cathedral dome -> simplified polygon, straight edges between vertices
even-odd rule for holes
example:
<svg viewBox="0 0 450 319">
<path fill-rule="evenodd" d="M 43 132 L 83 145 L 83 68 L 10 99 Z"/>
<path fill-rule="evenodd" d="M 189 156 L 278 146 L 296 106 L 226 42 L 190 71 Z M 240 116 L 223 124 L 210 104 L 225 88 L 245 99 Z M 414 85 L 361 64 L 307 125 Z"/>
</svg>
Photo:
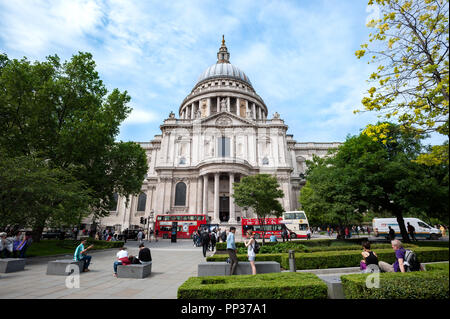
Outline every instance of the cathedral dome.
<svg viewBox="0 0 450 319">
<path fill-rule="evenodd" d="M 244 72 L 235 66 L 230 63 L 217 63 L 207 68 L 207 69 L 202 73 L 198 79 L 198 83 L 206 80 L 216 78 L 223 77 L 227 77 L 237 79 L 243 81 L 247 83 L 251 86 L 250 80 Z"/>
<path fill-rule="evenodd" d="M 199 83 L 209 79 L 220 78 L 231 78 L 239 80 L 245 82 L 251 86 L 252 86 L 250 81 L 246 74 L 237 67 L 233 65 L 229 62 L 230 54 L 227 49 L 224 38 L 222 40 L 222 44 L 217 55 L 218 60 L 216 64 L 210 66 L 202 73 L 198 79 L 197 83 Z"/>
</svg>

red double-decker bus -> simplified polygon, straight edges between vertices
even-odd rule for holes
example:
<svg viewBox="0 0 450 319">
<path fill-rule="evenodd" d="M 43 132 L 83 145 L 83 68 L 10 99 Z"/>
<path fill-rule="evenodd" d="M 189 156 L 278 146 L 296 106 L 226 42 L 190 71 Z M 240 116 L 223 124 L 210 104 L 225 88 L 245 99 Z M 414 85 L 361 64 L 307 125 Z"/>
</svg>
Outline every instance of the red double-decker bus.
<svg viewBox="0 0 450 319">
<path fill-rule="evenodd" d="M 264 225 L 261 225 L 259 218 L 253 218 L 249 219 L 243 218 L 241 223 L 242 227 L 242 233 L 244 237 L 249 229 L 255 232 L 255 239 L 262 238 L 264 229 L 265 231 L 265 238 L 270 238 L 271 235 L 274 234 L 279 238 L 281 238 L 281 234 L 283 229 L 282 218 L 265 218 Z"/>
<path fill-rule="evenodd" d="M 189 239 L 196 230 L 203 225 L 207 224 L 207 216 L 202 214 L 173 214 L 169 215 L 168 214 L 164 215 L 156 215 L 155 231 L 158 230 L 158 237 L 167 238 L 171 237 L 172 226 L 172 222 L 177 222 L 177 238 L 184 239 Z"/>
</svg>

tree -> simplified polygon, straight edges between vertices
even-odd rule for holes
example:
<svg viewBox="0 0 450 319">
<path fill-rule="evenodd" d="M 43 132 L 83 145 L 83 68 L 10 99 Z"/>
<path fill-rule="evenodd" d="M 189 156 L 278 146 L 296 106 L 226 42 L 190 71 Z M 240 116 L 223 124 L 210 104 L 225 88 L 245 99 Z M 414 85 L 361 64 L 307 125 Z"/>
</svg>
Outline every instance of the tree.
<svg viewBox="0 0 450 319">
<path fill-rule="evenodd" d="M 61 63 L 57 55 L 48 57 L 46 61 L 30 63 L 25 57 L 21 60 L 14 59 L 10 60 L 5 54 L 0 55 L 0 136 L 0 151 L 3 156 L 12 158 L 25 156 L 43 160 L 50 169 L 61 169 L 69 173 L 89 190 L 92 198 L 91 207 L 96 215 L 104 215 L 112 202 L 114 191 L 125 197 L 139 193 L 143 180 L 148 169 L 144 150 L 136 143 L 115 143 L 121 122 L 127 117 L 131 110 L 126 104 L 131 100 L 126 91 L 121 93 L 117 88 L 109 93 L 95 69 L 95 64 L 90 53 L 79 52 L 68 61 Z"/>
<path fill-rule="evenodd" d="M 449 16 L 449 0 L 370 0 L 369 5 L 379 7 L 383 18 L 371 20 L 367 26 L 376 30 L 369 37 L 372 48 L 366 43 L 362 45 L 362 49 L 355 52 L 356 56 L 360 58 L 366 55 L 371 55 L 370 63 L 378 63 L 377 72 L 372 73 L 369 80 L 373 85 L 368 91 L 368 95 L 361 100 L 365 111 L 381 111 L 385 119 L 397 118 L 403 130 L 408 131 L 414 131 L 416 135 L 422 137 L 434 132 L 444 135 L 448 138 L 449 134 Z M 445 145 L 434 146 L 429 152 L 418 156 L 417 162 L 429 165 L 436 165 L 449 162 L 447 141 Z M 368 126 L 365 131 L 370 136 L 383 140 L 387 137 L 387 127 L 382 125 Z"/>
<path fill-rule="evenodd" d="M 273 215 L 279 218 L 284 211 L 280 202 L 278 199 L 284 197 L 283 191 L 279 189 L 279 185 L 276 178 L 268 174 L 258 174 L 256 175 L 243 177 L 239 183 L 233 183 L 234 192 L 233 196 L 237 205 L 241 207 L 252 208 L 259 220 L 259 222 L 263 229 L 263 242 L 264 244 L 265 232 L 265 218 Z"/>
<path fill-rule="evenodd" d="M 28 156 L 11 158 L 0 156 L 0 227 L 5 228 L 18 226 L 22 228 L 32 227 L 34 241 L 39 241 L 44 227 L 48 225 L 75 225 L 79 223 L 82 217 L 87 214 L 91 198 L 88 190 L 82 182 L 78 181 L 68 172 L 59 168 L 51 168 L 45 161 Z"/>
<path fill-rule="evenodd" d="M 389 123 L 378 123 L 386 126 L 390 134 L 384 143 L 380 141 L 375 141 L 363 133 L 357 136 L 348 137 L 333 155 L 324 159 L 315 159 L 309 166 L 307 173 L 307 189 L 301 191 L 300 202 L 307 213 L 311 211 L 327 221 L 337 218 L 341 222 L 344 218 L 348 221 L 361 219 L 364 212 L 370 211 L 383 213 L 387 211 L 396 216 L 405 242 L 409 241 L 403 220 L 404 214 L 421 215 L 448 220 L 449 209 L 448 204 L 448 166 L 443 164 L 430 167 L 412 161 L 422 149 L 420 142 L 413 134 L 407 134 L 397 126 Z"/>
</svg>

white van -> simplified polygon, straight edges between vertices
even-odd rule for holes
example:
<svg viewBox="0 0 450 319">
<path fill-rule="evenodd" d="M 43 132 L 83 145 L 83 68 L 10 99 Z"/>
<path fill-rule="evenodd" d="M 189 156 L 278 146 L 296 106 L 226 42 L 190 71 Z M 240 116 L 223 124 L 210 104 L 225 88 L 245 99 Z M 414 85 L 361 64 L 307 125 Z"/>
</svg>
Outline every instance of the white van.
<svg viewBox="0 0 450 319">
<path fill-rule="evenodd" d="M 439 229 L 430 226 L 421 220 L 416 218 L 404 218 L 405 228 L 407 228 L 408 221 L 415 229 L 415 236 L 417 239 L 421 238 L 432 239 L 436 239 L 442 236 L 442 235 Z M 400 228 L 396 218 L 375 218 L 372 222 L 373 229 L 375 237 L 381 236 L 385 236 L 388 240 L 389 230 L 389 225 L 395 231 L 396 237 L 402 237 L 400 232 Z"/>
</svg>

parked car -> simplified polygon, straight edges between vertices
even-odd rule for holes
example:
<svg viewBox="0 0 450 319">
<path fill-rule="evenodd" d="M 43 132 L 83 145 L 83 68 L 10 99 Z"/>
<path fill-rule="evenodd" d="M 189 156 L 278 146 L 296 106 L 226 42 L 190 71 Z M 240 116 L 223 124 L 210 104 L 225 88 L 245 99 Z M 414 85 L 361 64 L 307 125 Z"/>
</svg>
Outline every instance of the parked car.
<svg viewBox="0 0 450 319">
<path fill-rule="evenodd" d="M 44 239 L 64 239 L 70 236 L 64 231 L 58 230 L 55 231 L 51 231 L 43 232 L 42 237 Z"/>
</svg>

